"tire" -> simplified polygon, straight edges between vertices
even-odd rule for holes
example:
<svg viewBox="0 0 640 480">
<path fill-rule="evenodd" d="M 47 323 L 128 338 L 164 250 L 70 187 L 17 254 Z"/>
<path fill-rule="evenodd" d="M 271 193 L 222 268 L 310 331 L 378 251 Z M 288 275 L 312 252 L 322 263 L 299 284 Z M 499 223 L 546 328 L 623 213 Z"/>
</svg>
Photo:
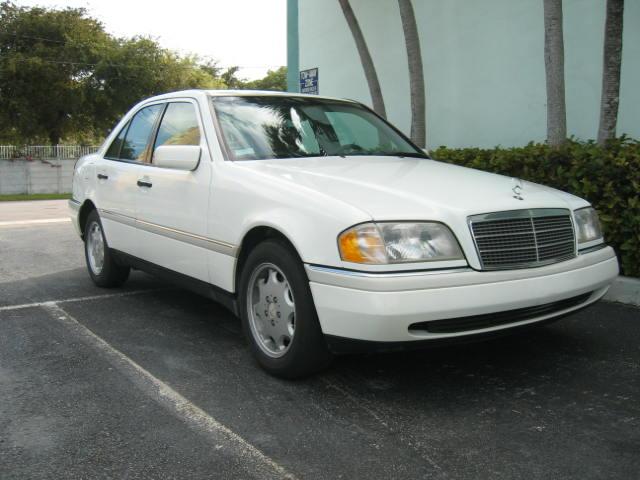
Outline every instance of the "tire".
<svg viewBox="0 0 640 480">
<path fill-rule="evenodd" d="M 253 355 L 262 368 L 274 376 L 291 379 L 307 376 L 328 366 L 332 357 L 328 349 L 320 326 L 306 274 L 299 258 L 286 244 L 273 240 L 267 240 L 257 246 L 249 255 L 242 270 L 240 278 L 239 308 L 244 332 Z"/>
<path fill-rule="evenodd" d="M 84 235 L 84 243 L 85 257 L 88 270 L 90 276 L 95 285 L 105 288 L 112 288 L 121 286 L 128 278 L 130 271 L 129 267 L 118 264 L 110 251 L 99 216 L 95 209 L 89 213 L 85 224 Z"/>
</svg>

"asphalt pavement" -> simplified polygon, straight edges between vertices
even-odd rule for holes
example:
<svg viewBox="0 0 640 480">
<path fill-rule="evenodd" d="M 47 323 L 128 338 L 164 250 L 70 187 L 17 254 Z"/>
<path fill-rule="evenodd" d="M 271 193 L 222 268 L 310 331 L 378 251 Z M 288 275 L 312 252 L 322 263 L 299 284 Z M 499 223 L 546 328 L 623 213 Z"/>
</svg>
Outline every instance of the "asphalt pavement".
<svg viewBox="0 0 640 480">
<path fill-rule="evenodd" d="M 602 302 L 557 323 L 482 343 L 442 347 L 410 353 L 340 357 L 327 371 L 305 380 L 292 382 L 275 379 L 259 369 L 246 348 L 238 320 L 216 303 L 136 271 L 122 289 L 104 290 L 93 286 L 85 269 L 81 243 L 65 216 L 65 202 L 0 203 L 0 479 L 50 478 L 218 478 L 381 479 L 418 478 L 457 479 L 640 478 L 640 308 Z"/>
</svg>

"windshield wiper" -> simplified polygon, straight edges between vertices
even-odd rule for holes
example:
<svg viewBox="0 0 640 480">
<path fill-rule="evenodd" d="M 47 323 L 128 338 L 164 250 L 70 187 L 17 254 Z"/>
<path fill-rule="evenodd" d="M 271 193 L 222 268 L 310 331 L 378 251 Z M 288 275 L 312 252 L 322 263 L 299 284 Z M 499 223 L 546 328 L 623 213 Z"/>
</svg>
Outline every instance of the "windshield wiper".
<svg viewBox="0 0 640 480">
<path fill-rule="evenodd" d="M 354 156 L 393 156 L 401 158 L 409 157 L 414 158 L 430 159 L 426 154 L 422 154 L 418 152 L 351 152 L 349 153 L 341 153 L 336 155 L 343 157 Z"/>
<path fill-rule="evenodd" d="M 400 152 L 402 153 L 391 154 L 389 155 L 397 156 L 402 158 L 406 157 L 417 158 L 429 159 L 430 157 L 427 156 L 427 154 L 415 152 Z"/>
</svg>

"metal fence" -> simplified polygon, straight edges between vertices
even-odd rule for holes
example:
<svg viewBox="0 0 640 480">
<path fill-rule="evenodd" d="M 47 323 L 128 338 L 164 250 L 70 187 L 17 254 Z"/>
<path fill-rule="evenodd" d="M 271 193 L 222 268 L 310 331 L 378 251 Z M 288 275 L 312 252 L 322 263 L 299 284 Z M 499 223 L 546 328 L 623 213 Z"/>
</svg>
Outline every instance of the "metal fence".
<svg viewBox="0 0 640 480">
<path fill-rule="evenodd" d="M 88 154 L 94 153 L 98 150 L 99 146 L 72 145 L 52 145 L 44 146 L 22 145 L 0 145 L 0 159 L 75 159 Z"/>
</svg>

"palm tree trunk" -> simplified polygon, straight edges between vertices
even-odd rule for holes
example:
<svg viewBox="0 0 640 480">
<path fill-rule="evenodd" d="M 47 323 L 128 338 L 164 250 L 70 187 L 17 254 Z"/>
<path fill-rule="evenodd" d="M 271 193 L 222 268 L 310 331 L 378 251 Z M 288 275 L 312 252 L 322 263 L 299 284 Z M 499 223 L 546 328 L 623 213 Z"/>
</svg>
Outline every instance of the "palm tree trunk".
<svg viewBox="0 0 640 480">
<path fill-rule="evenodd" d="M 545 58 L 547 102 L 547 143 L 553 146 L 561 145 L 567 138 L 564 69 L 564 54 L 562 0 L 544 0 L 544 18 L 545 40 L 544 52 Z"/>
<path fill-rule="evenodd" d="M 600 145 L 604 145 L 607 139 L 615 138 L 619 103 L 620 79 L 622 52 L 622 45 L 624 0 L 607 0 L 604 43 L 602 89 L 599 127 L 597 140 Z"/>
<path fill-rule="evenodd" d="M 406 47 L 407 52 L 410 86 L 412 119 L 411 126 L 411 138 L 419 147 L 424 148 L 426 144 L 426 111 L 425 88 L 422 58 L 419 38 L 416 20 L 411 0 L 398 0 Z"/>
<path fill-rule="evenodd" d="M 372 101 L 374 111 L 381 116 L 386 118 L 386 111 L 379 81 L 373 61 L 357 19 L 348 0 L 338 0 L 355 42 L 356 46 L 368 85 Z"/>
</svg>

